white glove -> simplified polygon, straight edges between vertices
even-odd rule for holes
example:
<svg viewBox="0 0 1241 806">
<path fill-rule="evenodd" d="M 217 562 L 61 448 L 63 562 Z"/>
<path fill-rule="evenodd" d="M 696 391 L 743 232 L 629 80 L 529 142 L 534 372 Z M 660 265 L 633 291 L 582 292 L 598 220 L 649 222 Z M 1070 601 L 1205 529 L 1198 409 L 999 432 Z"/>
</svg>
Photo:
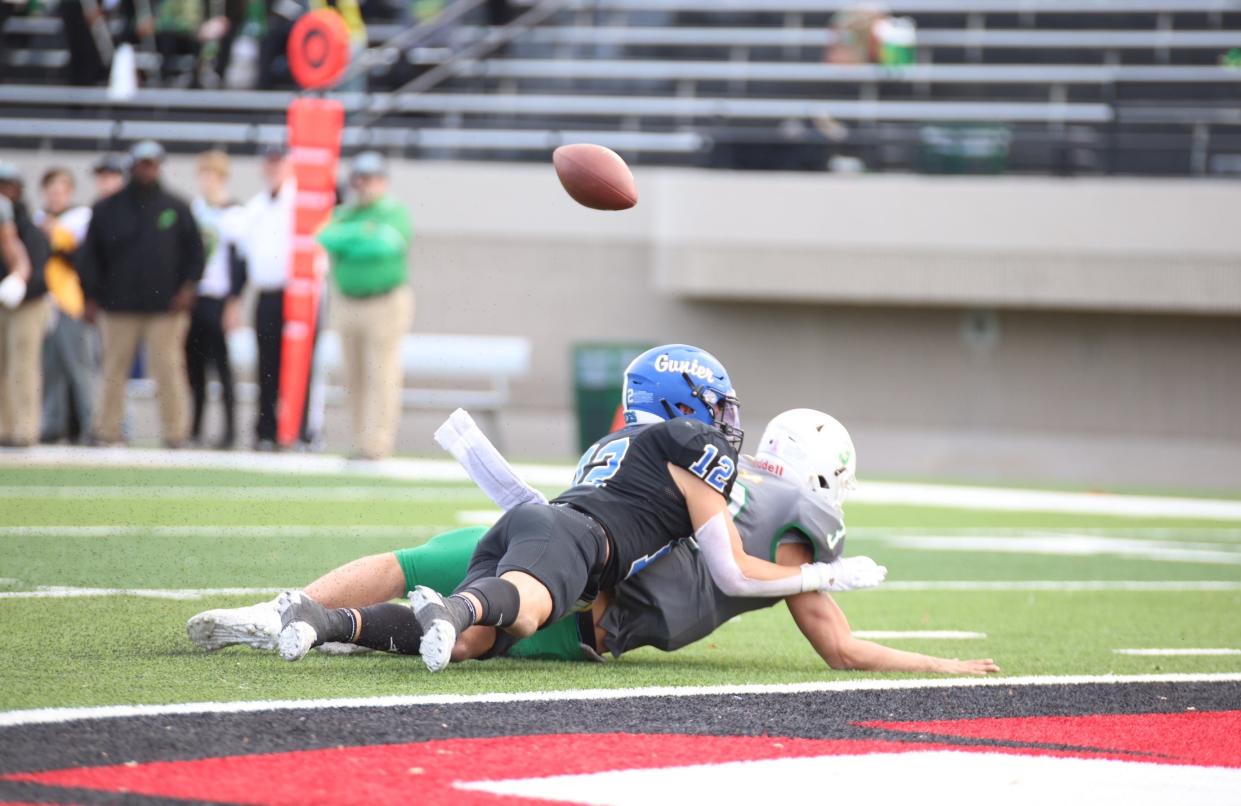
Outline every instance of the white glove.
<svg viewBox="0 0 1241 806">
<path fill-rule="evenodd" d="M 17 275 L 10 273 L 0 283 L 0 304 L 11 309 L 16 308 L 24 299 L 27 289 L 27 285 L 24 279 Z"/>
<path fill-rule="evenodd" d="M 803 591 L 815 590 L 833 592 L 840 592 L 875 587 L 885 580 L 887 571 L 886 567 L 878 564 L 868 557 L 859 556 L 838 559 L 830 563 L 820 563 L 806 564 L 802 566 L 802 583 Z"/>
</svg>

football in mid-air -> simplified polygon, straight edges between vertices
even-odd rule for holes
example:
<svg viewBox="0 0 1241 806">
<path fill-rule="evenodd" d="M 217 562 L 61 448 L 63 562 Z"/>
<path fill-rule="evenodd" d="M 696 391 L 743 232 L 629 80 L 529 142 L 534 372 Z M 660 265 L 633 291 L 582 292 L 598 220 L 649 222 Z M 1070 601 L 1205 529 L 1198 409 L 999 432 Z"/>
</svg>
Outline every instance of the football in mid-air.
<svg viewBox="0 0 1241 806">
<path fill-rule="evenodd" d="M 553 152 L 553 162 L 558 178 L 569 196 L 582 205 L 596 210 L 622 210 L 631 208 L 636 205 L 638 198 L 637 189 L 632 173 L 622 158 L 610 149 L 598 145 L 581 143 L 561 146 Z"/>
</svg>

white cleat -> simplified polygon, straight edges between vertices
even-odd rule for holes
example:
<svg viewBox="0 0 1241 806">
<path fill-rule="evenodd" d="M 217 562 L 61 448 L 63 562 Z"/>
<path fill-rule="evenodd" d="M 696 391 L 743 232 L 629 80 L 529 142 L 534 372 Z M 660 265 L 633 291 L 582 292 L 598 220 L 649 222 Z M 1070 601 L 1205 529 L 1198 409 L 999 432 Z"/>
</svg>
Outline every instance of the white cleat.
<svg viewBox="0 0 1241 806">
<path fill-rule="evenodd" d="M 440 594 L 429 588 L 417 585 L 409 594 L 411 605 L 423 632 L 420 644 L 420 654 L 428 670 L 433 673 L 441 671 L 449 665 L 452 651 L 457 637 L 457 632 L 450 619 L 448 611 Z"/>
<path fill-rule="evenodd" d="M 311 625 L 303 621 L 295 621 L 283 628 L 279 635 L 279 653 L 282 658 L 290 662 L 302 660 L 314 645 L 317 638 L 317 633 Z"/>
<path fill-rule="evenodd" d="M 277 648 L 278 636 L 281 630 L 281 620 L 276 599 L 247 607 L 208 610 L 192 617 L 186 624 L 187 635 L 194 644 L 204 649 L 211 651 L 234 645 L 243 645 L 262 650 L 273 650 Z"/>
<path fill-rule="evenodd" d="M 302 660 L 310 650 L 320 644 L 319 635 L 327 629 L 326 620 L 327 611 L 323 606 L 298 591 L 286 591 L 276 598 L 276 606 L 282 625 L 278 638 L 278 651 L 282 658 L 290 662 Z"/>
</svg>

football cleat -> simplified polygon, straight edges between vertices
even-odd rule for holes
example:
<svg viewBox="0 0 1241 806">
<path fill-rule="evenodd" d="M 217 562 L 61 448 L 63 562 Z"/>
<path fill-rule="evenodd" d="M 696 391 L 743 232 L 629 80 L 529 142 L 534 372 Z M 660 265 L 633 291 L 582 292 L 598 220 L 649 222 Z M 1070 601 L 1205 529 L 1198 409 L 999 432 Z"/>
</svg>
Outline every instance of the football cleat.
<svg viewBox="0 0 1241 806">
<path fill-rule="evenodd" d="M 207 610 L 194 616 L 186 624 L 187 635 L 194 644 L 211 652 L 232 645 L 245 645 L 255 649 L 268 650 L 276 649 L 282 625 L 276 599 L 246 607 Z"/>
<path fill-rule="evenodd" d="M 284 593 L 276 600 L 283 627 L 279 633 L 278 648 L 281 657 L 290 662 L 301 660 L 314 647 L 323 643 L 319 636 L 327 634 L 329 611 L 322 605 L 298 591 Z"/>
<path fill-rule="evenodd" d="M 408 594 L 411 605 L 423 633 L 420 643 L 420 654 L 428 670 L 433 673 L 441 671 L 449 665 L 457 634 L 443 597 L 435 591 L 424 586 L 417 586 Z"/>
</svg>

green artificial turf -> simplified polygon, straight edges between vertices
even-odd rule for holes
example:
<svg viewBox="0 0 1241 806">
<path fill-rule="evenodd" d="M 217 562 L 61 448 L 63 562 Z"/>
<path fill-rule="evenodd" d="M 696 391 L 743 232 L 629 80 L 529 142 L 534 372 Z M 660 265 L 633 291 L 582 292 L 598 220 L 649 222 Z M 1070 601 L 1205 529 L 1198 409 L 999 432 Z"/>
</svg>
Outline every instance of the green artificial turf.
<svg viewBox="0 0 1241 806">
<path fill-rule="evenodd" d="M 460 513 L 490 509 L 485 499 L 462 485 L 420 485 L 355 477 L 299 477 L 217 471 L 26 469 L 0 471 L 0 590 L 23 591 L 45 586 L 196 589 L 300 586 L 348 559 L 422 542 L 435 532 L 461 524 Z M 645 649 L 606 665 L 508 661 L 465 664 L 431 677 L 417 659 L 380 655 L 333 658 L 314 654 L 298 664 L 240 647 L 206 654 L 185 639 L 184 621 L 204 608 L 249 604 L 262 597 L 212 596 L 203 599 L 175 600 L 130 596 L 0 600 L 0 710 L 34 707 L 554 689 L 562 688 L 793 682 L 857 678 L 857 673 L 833 672 L 815 655 L 782 606 L 746 615 L 675 655 Z M 855 630 L 961 630 L 987 633 L 984 640 L 890 640 L 900 648 L 954 657 L 992 657 L 1012 675 L 1241 671 L 1241 657 L 1133 657 L 1114 654 L 1116 647 L 1241 647 L 1241 591 L 907 591 L 883 588 L 837 596 Z M 1173 580 L 1241 582 L 1241 529 L 1236 524 L 854 504 L 849 507 L 848 553 L 869 555 L 890 567 L 889 580 Z M 1032 535 L 1075 535 L 1129 541 L 1136 547 L 1132 556 L 933 550 L 899 543 L 910 535 Z M 1173 561 L 1143 556 L 1143 545 L 1211 550 L 1213 561 Z M 101 492 L 58 496 L 54 489 L 97 486 Z M 121 532 L 81 534 L 79 527 L 110 527 Z"/>
</svg>

